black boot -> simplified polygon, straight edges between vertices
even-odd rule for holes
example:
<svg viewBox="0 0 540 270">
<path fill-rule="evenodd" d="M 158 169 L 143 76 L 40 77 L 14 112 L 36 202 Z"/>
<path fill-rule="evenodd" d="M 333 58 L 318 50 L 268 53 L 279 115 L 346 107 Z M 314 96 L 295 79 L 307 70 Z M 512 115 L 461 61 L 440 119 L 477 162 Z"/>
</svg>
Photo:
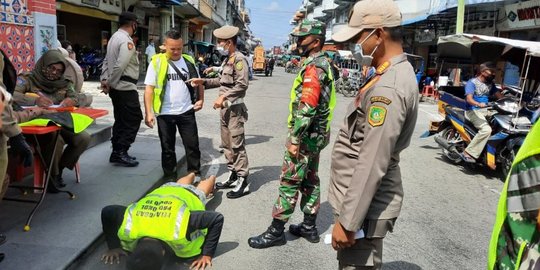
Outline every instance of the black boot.
<svg viewBox="0 0 540 270">
<path fill-rule="evenodd" d="M 246 177 L 239 176 L 237 182 L 236 187 L 231 191 L 230 191 L 226 194 L 227 198 L 232 199 L 239 198 L 250 193 L 249 188 L 249 183 Z"/>
<path fill-rule="evenodd" d="M 296 236 L 305 238 L 307 240 L 312 243 L 318 243 L 320 240 L 319 234 L 316 225 L 315 226 L 316 215 L 305 215 L 304 217 L 304 221 L 301 223 L 296 225 L 292 223 L 289 227 L 289 232 L 294 235 Z"/>
<path fill-rule="evenodd" d="M 114 150 L 111 154 L 109 161 L 110 163 L 114 163 L 121 166 L 128 167 L 133 167 L 138 166 L 139 162 L 130 158 L 130 157 L 125 150 L 117 150 L 119 151 Z"/>
<path fill-rule="evenodd" d="M 237 183 L 238 177 L 237 173 L 234 171 L 230 171 L 229 177 L 227 181 L 223 182 L 216 183 L 216 189 L 225 189 L 232 188 L 236 187 Z"/>
<path fill-rule="evenodd" d="M 6 242 L 7 238 L 6 235 L 2 234 L 0 234 L 0 245 L 2 245 Z"/>
<path fill-rule="evenodd" d="M 67 186 L 66 185 L 62 177 L 62 174 L 58 174 L 60 175 L 53 176 L 51 177 L 51 181 L 54 182 L 55 186 L 59 188 L 63 188 Z"/>
<path fill-rule="evenodd" d="M 274 246 L 280 246 L 286 244 L 286 240 L 284 232 L 284 222 L 280 221 L 274 220 L 265 232 L 260 235 L 253 237 L 249 238 L 248 241 L 249 246 L 256 249 L 261 249 L 268 248 Z"/>
<path fill-rule="evenodd" d="M 55 176 L 51 176 L 50 180 L 49 178 L 49 183 L 48 183 L 46 192 L 51 193 L 53 194 L 58 193 L 61 191 L 60 188 L 57 183 L 56 178 Z"/>
</svg>

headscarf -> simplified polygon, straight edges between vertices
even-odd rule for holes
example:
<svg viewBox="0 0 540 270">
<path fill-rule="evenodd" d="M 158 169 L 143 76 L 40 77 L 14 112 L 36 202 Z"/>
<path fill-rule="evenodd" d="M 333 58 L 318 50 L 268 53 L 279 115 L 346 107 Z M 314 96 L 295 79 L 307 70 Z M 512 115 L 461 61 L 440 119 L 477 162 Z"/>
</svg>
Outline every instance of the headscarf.
<svg viewBox="0 0 540 270">
<path fill-rule="evenodd" d="M 32 84 L 39 88 L 44 92 L 51 94 L 54 93 L 63 88 L 65 88 L 69 85 L 70 81 L 65 78 L 63 74 L 61 75 L 59 79 L 52 81 L 48 79 L 42 71 L 50 65 L 60 63 L 64 66 L 64 73 L 67 67 L 66 62 L 64 57 L 60 51 L 56 50 L 49 50 L 38 60 L 33 70 L 28 77 Z"/>
</svg>

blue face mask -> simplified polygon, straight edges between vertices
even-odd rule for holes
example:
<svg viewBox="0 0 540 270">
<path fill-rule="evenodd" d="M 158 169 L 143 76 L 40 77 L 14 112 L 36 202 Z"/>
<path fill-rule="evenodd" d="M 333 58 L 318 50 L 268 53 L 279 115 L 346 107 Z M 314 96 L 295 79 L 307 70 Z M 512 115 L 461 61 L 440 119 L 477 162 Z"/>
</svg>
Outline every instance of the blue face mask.
<svg viewBox="0 0 540 270">
<path fill-rule="evenodd" d="M 371 53 L 370 55 L 365 55 L 362 48 L 362 44 L 374 33 L 375 33 L 376 29 L 375 29 L 360 43 L 356 43 L 350 44 L 350 49 L 353 56 L 357 62 L 360 66 L 360 67 L 365 66 L 371 66 L 373 61 L 373 55 L 377 49 L 379 45 L 377 45 Z"/>
</svg>

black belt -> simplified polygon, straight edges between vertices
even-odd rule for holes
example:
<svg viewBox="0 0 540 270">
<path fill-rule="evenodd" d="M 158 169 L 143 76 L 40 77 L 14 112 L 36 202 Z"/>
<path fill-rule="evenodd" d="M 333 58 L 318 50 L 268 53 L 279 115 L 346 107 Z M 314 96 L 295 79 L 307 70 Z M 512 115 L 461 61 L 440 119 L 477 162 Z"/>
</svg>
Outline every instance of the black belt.
<svg viewBox="0 0 540 270">
<path fill-rule="evenodd" d="M 137 84 L 138 80 L 127 76 L 121 76 L 120 79 L 121 81 L 125 81 L 135 84 Z"/>
</svg>

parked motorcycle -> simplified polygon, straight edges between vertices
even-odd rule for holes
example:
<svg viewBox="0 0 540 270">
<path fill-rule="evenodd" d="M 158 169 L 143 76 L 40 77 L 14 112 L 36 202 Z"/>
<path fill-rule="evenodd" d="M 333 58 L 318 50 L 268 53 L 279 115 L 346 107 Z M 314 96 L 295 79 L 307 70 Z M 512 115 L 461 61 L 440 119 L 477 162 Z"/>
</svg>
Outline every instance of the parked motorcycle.
<svg viewBox="0 0 540 270">
<path fill-rule="evenodd" d="M 82 70 L 85 81 L 86 80 L 100 76 L 104 57 L 100 56 L 100 53 L 96 51 L 90 51 L 86 53 L 84 53 L 77 59 L 81 59 L 78 62 Z"/>
<path fill-rule="evenodd" d="M 538 116 L 533 116 L 538 113 L 538 106 L 533 104 L 521 108 L 518 98 L 512 97 L 506 97 L 488 104 L 488 108 L 497 111 L 488 121 L 492 129 L 492 134 L 488 141 L 485 148 L 477 161 L 476 165 L 484 165 L 495 171 L 499 166 L 503 177 L 507 176 L 513 161 L 524 139 Z M 452 162 L 457 164 L 462 162 L 461 154 L 477 133 L 477 130 L 472 123 L 465 119 L 465 110 L 454 106 L 449 106 L 445 101 L 439 101 L 439 111 L 442 115 L 443 120 L 435 119 L 431 121 L 429 131 L 421 137 L 427 137 L 433 135 L 435 140 L 442 150 L 443 155 Z M 440 99 L 445 100 L 444 96 Z"/>
</svg>

